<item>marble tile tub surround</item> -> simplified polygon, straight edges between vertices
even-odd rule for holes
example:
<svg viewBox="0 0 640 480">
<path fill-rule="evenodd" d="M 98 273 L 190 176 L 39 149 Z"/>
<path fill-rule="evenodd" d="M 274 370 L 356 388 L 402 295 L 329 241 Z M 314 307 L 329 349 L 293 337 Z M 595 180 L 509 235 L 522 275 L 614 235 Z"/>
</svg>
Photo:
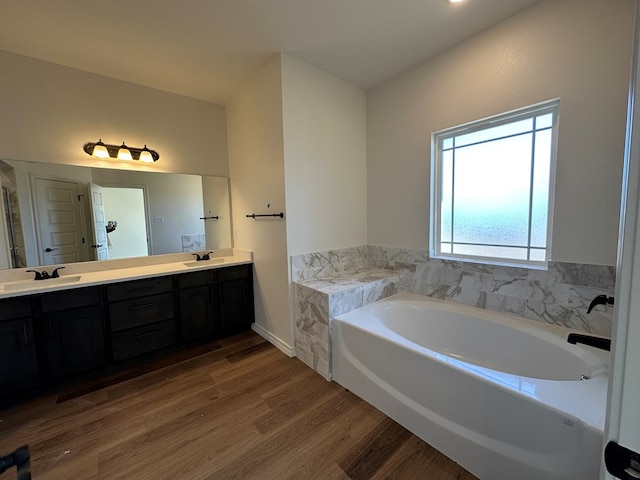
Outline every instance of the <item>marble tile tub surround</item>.
<svg viewBox="0 0 640 480">
<path fill-rule="evenodd" d="M 615 286 L 615 267 L 561 262 L 550 262 L 548 270 L 496 266 L 466 262 L 446 261 L 429 258 L 428 251 L 374 246 L 360 246 L 349 248 L 292 256 L 291 261 L 294 286 L 295 343 L 297 355 L 306 363 L 324 376 L 330 378 L 330 353 L 329 322 L 333 316 L 346 312 L 401 291 L 407 291 L 554 324 L 605 336 L 611 336 L 613 307 L 609 306 L 597 306 L 588 316 L 586 311 L 591 299 L 600 294 L 613 295 Z M 371 285 L 365 281 L 372 272 L 377 272 L 378 278 L 373 277 Z"/>
<path fill-rule="evenodd" d="M 394 270 L 402 275 L 398 289 L 496 311 L 605 336 L 611 336 L 613 306 L 597 306 L 590 314 L 586 313 L 589 303 L 598 294 L 614 295 L 615 285 L 615 266 L 610 266 L 556 262 L 550 262 L 547 270 L 497 266 L 475 263 L 430 259 L 427 251 L 367 246 L 367 265 Z"/>
<path fill-rule="evenodd" d="M 360 266 L 357 271 L 336 270 L 331 273 L 326 273 L 320 278 L 299 279 L 294 285 L 294 336 L 296 356 L 313 369 L 327 379 L 331 379 L 331 342 L 329 326 L 331 318 L 397 293 L 397 286 L 400 276 L 394 270 L 370 268 Z"/>
<path fill-rule="evenodd" d="M 292 256 L 291 259 L 292 281 L 296 281 L 312 279 L 320 279 L 344 272 L 356 272 L 368 266 L 367 260 L 368 256 L 367 252 L 368 246 L 359 246 Z"/>
</svg>

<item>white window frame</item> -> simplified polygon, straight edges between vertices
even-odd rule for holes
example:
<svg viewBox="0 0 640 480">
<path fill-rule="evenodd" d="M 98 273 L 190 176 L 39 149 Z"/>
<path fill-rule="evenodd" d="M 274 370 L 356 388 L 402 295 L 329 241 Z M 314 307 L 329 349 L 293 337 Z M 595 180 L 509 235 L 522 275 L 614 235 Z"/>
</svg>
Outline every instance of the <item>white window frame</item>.
<svg viewBox="0 0 640 480">
<path fill-rule="evenodd" d="M 432 133 L 431 140 L 431 189 L 430 214 L 430 254 L 432 258 L 498 265 L 546 269 L 551 256 L 551 246 L 554 204 L 558 126 L 560 100 L 557 98 L 537 104 Z M 442 252 L 440 248 L 441 244 L 442 163 L 443 141 L 458 136 L 538 116 L 547 113 L 553 113 L 552 125 L 551 150 L 549 178 L 549 197 L 548 202 L 545 256 L 543 261 L 481 256 Z M 529 232 L 531 228 L 531 185 L 530 188 L 530 197 Z M 525 248 L 532 249 L 529 236 L 529 243 Z M 533 170 L 533 158 L 531 167 Z"/>
</svg>

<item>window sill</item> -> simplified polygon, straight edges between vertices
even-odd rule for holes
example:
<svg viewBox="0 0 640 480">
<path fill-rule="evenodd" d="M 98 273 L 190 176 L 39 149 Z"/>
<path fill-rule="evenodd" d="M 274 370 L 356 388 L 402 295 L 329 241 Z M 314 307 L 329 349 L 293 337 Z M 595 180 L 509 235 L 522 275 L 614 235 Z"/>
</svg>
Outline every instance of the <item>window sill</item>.
<svg viewBox="0 0 640 480">
<path fill-rule="evenodd" d="M 480 258 L 474 257 L 468 257 L 460 255 L 456 255 L 436 254 L 432 252 L 429 258 L 434 259 L 486 265 L 514 268 L 524 268 L 532 270 L 539 270 L 544 271 L 548 270 L 548 262 L 524 262 L 512 261 L 501 259 Z"/>
</svg>

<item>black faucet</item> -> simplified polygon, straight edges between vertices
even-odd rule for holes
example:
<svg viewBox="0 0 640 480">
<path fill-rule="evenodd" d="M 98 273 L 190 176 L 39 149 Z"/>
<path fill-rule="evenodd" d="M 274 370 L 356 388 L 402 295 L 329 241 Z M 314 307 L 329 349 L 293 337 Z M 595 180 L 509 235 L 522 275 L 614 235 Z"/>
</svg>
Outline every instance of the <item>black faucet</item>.
<svg viewBox="0 0 640 480">
<path fill-rule="evenodd" d="M 597 348 L 608 351 L 610 351 L 611 347 L 611 339 L 595 336 L 584 334 L 570 333 L 567 338 L 567 342 L 572 344 L 576 344 L 580 343 Z"/>
<path fill-rule="evenodd" d="M 589 306 L 587 310 L 587 314 L 589 314 L 593 308 L 597 305 L 614 305 L 614 297 L 609 296 L 602 294 L 603 295 L 599 295 L 593 299 Z"/>
<path fill-rule="evenodd" d="M 51 275 L 45 270 L 44 269 L 41 273 L 35 270 L 28 270 L 25 272 L 31 272 L 35 274 L 34 280 L 44 280 L 52 278 L 59 278 L 59 273 L 57 272 L 61 269 L 65 269 L 64 265 L 63 267 L 58 267 L 54 269 Z"/>
<path fill-rule="evenodd" d="M 54 269 L 52 273 L 50 278 L 59 278 L 58 270 L 66 268 L 63 265 L 62 267 L 58 267 Z"/>
<path fill-rule="evenodd" d="M 201 261 L 210 260 L 210 256 L 209 255 L 213 252 L 208 252 L 204 254 L 203 254 L 201 258 L 200 254 L 194 253 L 193 255 L 197 256 L 196 261 Z"/>
<path fill-rule="evenodd" d="M 46 278 L 48 278 L 48 274 L 45 270 L 41 273 L 35 270 L 28 270 L 25 272 L 30 272 L 35 274 L 35 276 L 34 280 L 42 280 Z M 46 274 L 46 277 L 43 277 L 43 274 Z"/>
</svg>

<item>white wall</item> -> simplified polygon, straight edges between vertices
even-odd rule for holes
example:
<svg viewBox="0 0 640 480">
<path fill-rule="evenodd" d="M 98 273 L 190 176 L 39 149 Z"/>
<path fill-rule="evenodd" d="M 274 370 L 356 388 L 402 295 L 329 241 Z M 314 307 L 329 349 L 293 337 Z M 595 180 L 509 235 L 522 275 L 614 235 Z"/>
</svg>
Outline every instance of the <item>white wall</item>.
<svg viewBox="0 0 640 480">
<path fill-rule="evenodd" d="M 282 55 L 283 122 L 287 217 L 287 234 L 288 250 L 290 255 L 366 244 L 366 97 L 364 91 L 289 56 Z"/>
<path fill-rule="evenodd" d="M 634 0 L 549 0 L 541 2 L 451 49 L 367 95 L 368 189 L 368 244 L 419 249 L 428 249 L 430 134 L 435 131 L 560 96 L 560 111 L 556 190 L 551 259 L 556 261 L 614 265 L 616 256 L 627 96 L 633 33 Z"/>
<path fill-rule="evenodd" d="M 281 58 L 277 56 L 233 98 L 227 108 L 229 159 L 233 215 L 234 247 L 254 251 L 254 276 L 256 324 L 257 329 L 270 335 L 281 348 L 290 350 L 293 344 L 289 318 L 288 295 L 288 264 L 286 231 L 287 213 L 284 220 L 278 218 L 254 219 L 246 218 L 246 214 L 280 213 L 285 211 L 285 188 L 281 72 Z"/>
<path fill-rule="evenodd" d="M 3 123 L 0 132 L 0 157 L 4 160 L 22 160 L 91 166 L 106 166 L 116 168 L 228 176 L 227 141 L 225 107 L 173 94 L 11 53 L 0 51 L 0 111 Z M 154 165 L 126 164 L 112 160 L 99 162 L 85 154 L 81 147 L 88 142 L 96 142 L 100 137 L 106 143 L 119 144 L 124 140 L 129 146 L 141 147 L 145 144 L 159 152 L 161 158 Z"/>
<path fill-rule="evenodd" d="M 366 244 L 366 98 L 364 92 L 332 76 L 285 55 L 281 55 L 268 64 L 230 103 L 228 110 L 229 151 L 235 246 L 255 251 L 256 325 L 286 351 L 293 343 L 289 306 L 289 255 L 299 253 Z M 248 213 L 276 213 L 285 212 L 285 221 L 274 219 L 253 220 L 245 218 Z"/>
</svg>

